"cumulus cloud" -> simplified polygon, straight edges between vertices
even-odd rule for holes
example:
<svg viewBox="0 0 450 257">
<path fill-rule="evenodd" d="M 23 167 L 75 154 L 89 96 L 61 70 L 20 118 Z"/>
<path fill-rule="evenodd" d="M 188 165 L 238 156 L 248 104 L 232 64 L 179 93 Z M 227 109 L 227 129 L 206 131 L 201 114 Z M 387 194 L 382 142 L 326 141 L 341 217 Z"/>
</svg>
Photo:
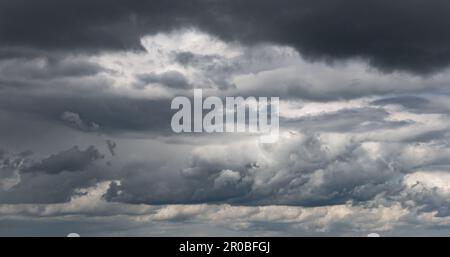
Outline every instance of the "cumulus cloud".
<svg viewBox="0 0 450 257">
<path fill-rule="evenodd" d="M 3 204 L 8 203 L 12 204 L 25 203 L 54 203 L 67 201 L 72 197 L 80 193 L 77 188 L 91 186 L 101 180 L 106 179 L 99 172 L 105 165 L 99 161 L 105 157 L 93 146 L 88 147 L 84 150 L 81 150 L 76 146 L 70 149 L 56 153 L 46 157 L 41 157 L 34 154 L 15 154 L 9 153 L 2 161 L 1 172 L 2 176 L 8 176 L 2 182 L 2 190 L 0 194 L 0 202 Z"/>
<path fill-rule="evenodd" d="M 426 230 L 433 226 L 444 224 L 448 222 L 448 218 L 444 217 L 433 218 L 429 216 L 420 214 L 416 215 L 414 208 L 409 208 L 397 203 L 388 206 L 381 204 L 372 204 L 371 208 L 350 204 L 316 207 L 282 206 L 278 205 L 266 206 L 236 206 L 224 204 L 220 205 L 160 205 L 156 206 L 148 205 L 136 205 L 113 203 L 103 200 L 102 195 L 108 187 L 109 182 L 105 181 L 89 187 L 76 189 L 82 194 L 73 197 L 66 203 L 44 205 L 28 204 L 0 206 L 1 221 L 17 222 L 12 217 L 19 217 L 31 219 L 38 225 L 38 221 L 48 223 L 49 227 L 44 233 L 51 235 L 58 235 L 58 227 L 50 222 L 55 217 L 59 217 L 69 224 L 77 223 L 78 232 L 96 235 L 123 235 L 123 227 L 135 234 L 160 235 L 192 235 L 192 231 L 172 231 L 168 229 L 161 233 L 151 228 L 156 225 L 164 228 L 167 223 L 177 224 L 177 227 L 188 227 L 190 223 L 195 223 L 199 228 L 195 230 L 199 235 L 213 231 L 230 235 L 238 235 L 242 233 L 249 235 L 308 235 L 319 235 L 334 234 L 364 236 L 368 233 L 375 231 L 384 235 L 402 235 L 402 233 L 393 234 L 389 231 L 401 230 L 408 223 L 420 224 L 420 228 Z M 90 223 L 100 217 L 106 222 L 113 224 L 107 232 L 102 231 L 100 222 Z M 76 220 L 71 217 L 83 216 Z M 97 230 L 90 231 L 93 225 Z"/>
<path fill-rule="evenodd" d="M 400 167 L 396 167 L 392 156 L 373 156 L 371 144 L 352 141 L 339 143 L 327 140 L 333 140 L 311 135 L 294 135 L 288 134 L 275 146 L 267 147 L 258 144 L 256 139 L 248 142 L 223 146 L 213 145 L 199 148 L 194 151 L 190 166 L 179 173 L 170 172 L 179 177 L 174 177 L 168 174 L 161 176 L 154 173 L 133 172 L 123 179 L 121 185 L 115 185 L 113 193 L 107 198 L 114 201 L 137 202 L 150 204 L 163 203 L 201 202 L 205 203 L 218 201 L 239 204 L 283 204 L 312 206 L 344 203 L 348 201 L 366 201 L 374 199 L 380 194 L 393 194 L 401 189 L 402 171 Z M 157 177 L 159 183 L 142 190 L 150 181 Z M 161 195 L 161 189 L 167 190 L 167 194 Z M 139 169 L 148 169 L 141 165 Z"/>
</svg>

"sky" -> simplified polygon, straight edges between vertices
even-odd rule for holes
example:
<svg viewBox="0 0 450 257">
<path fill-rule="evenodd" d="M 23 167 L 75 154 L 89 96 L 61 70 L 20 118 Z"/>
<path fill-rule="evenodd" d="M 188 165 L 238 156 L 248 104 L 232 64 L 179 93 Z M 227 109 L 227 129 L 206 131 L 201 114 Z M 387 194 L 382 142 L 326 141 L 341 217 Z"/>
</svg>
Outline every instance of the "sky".
<svg viewBox="0 0 450 257">
<path fill-rule="evenodd" d="M 450 2 L 446 0 L 317 0 L 313 1 L 225 0 L 77 0 L 0 0 L 0 236 L 64 236 L 72 232 L 85 236 L 364 236 L 372 232 L 385 236 L 450 236 Z M 171 100 L 178 96 L 191 97 L 194 89 L 202 89 L 207 96 L 280 97 L 280 134 L 277 143 L 261 143 L 257 135 L 245 133 L 174 133 L 171 128 Z"/>
</svg>

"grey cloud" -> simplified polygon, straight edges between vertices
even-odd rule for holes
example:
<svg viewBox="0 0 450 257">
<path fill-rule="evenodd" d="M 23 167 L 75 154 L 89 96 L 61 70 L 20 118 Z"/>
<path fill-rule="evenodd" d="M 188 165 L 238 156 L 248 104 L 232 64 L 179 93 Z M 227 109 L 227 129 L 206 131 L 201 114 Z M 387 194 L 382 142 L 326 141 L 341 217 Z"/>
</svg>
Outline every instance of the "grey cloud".
<svg viewBox="0 0 450 257">
<path fill-rule="evenodd" d="M 204 75 L 213 83 L 205 83 L 210 87 L 216 87 L 216 86 L 220 89 L 224 89 L 235 88 L 229 81 L 230 77 L 237 72 L 245 72 L 242 66 L 235 60 L 230 60 L 226 58 L 220 56 L 214 55 L 204 55 L 194 54 L 190 52 L 176 52 L 178 53 L 173 53 L 174 57 L 174 61 L 186 67 L 194 67 L 198 69 L 204 73 Z"/>
<path fill-rule="evenodd" d="M 446 139 L 449 138 L 449 131 L 445 130 L 431 130 L 433 131 L 428 131 L 411 136 L 410 137 L 403 140 L 403 141 L 408 142 L 420 142 L 424 143 L 428 142 L 437 141 L 445 142 Z"/>
<path fill-rule="evenodd" d="M 302 130 L 303 131 L 314 132 L 347 132 L 351 131 L 356 133 L 359 132 L 365 132 L 378 129 L 397 128 L 411 124 L 411 122 L 403 121 L 386 121 L 385 118 L 389 115 L 385 110 L 377 108 L 359 108 L 357 109 L 347 109 L 332 113 L 329 114 L 319 115 L 297 119 L 284 119 L 282 123 L 289 127 Z"/>
<path fill-rule="evenodd" d="M 40 159 L 34 155 L 22 156 L 9 153 L 9 157 L 3 160 L 1 174 L 6 175 L 5 171 L 9 170 L 10 174 L 4 179 L 9 179 L 8 184 L 2 183 L 2 190 L 0 190 L 0 204 L 13 204 L 28 203 L 39 204 L 68 202 L 72 196 L 77 195 L 77 189 L 93 186 L 98 182 L 107 179 L 114 175 L 105 173 L 103 164 L 98 162 L 104 157 L 95 147 L 91 146 L 82 151 L 77 147 L 51 155 L 45 158 Z"/>
<path fill-rule="evenodd" d="M 231 89 L 235 89 L 236 85 L 233 83 L 232 78 L 238 75 L 247 74 L 254 74 L 273 69 L 278 69 L 289 65 L 298 60 L 298 54 L 289 50 L 284 48 L 280 50 L 273 46 L 269 45 L 260 45 L 251 47 L 244 48 L 242 53 L 238 56 L 230 57 L 216 55 L 197 54 L 190 52 L 172 52 L 173 60 L 185 67 L 194 67 L 203 73 L 205 77 L 213 83 L 205 83 L 211 87 L 216 87 L 222 90 Z"/>
<path fill-rule="evenodd" d="M 115 150 L 117 146 L 116 142 L 115 142 L 111 140 L 106 140 L 106 144 L 109 151 L 112 156 L 116 155 L 115 154 Z"/>
<path fill-rule="evenodd" d="M 111 185 L 108 191 L 105 195 L 105 198 L 110 201 L 127 202 L 137 204 L 147 202 L 151 202 L 157 204 L 161 204 L 184 203 L 189 202 L 192 191 L 193 183 L 184 179 L 180 175 L 178 171 L 165 168 L 162 164 L 154 163 L 135 162 L 126 165 L 123 167 L 121 177 L 127 179 L 121 179 L 120 185 L 114 182 Z"/>
<path fill-rule="evenodd" d="M 94 122 L 87 123 L 81 119 L 80 115 L 76 113 L 70 112 L 64 112 L 61 116 L 61 120 L 65 122 L 70 126 L 74 127 L 77 129 L 84 131 L 95 131 L 99 129 L 99 125 Z"/>
<path fill-rule="evenodd" d="M 6 80 L 14 80 L 18 81 L 31 80 L 46 80 L 60 78 L 80 77 L 97 75 L 104 70 L 98 64 L 88 61 L 69 56 L 63 56 L 53 55 L 55 56 L 45 57 L 33 56 L 30 58 L 21 58 L 9 59 L 0 61 L 1 72 L 0 73 L 0 77 Z"/>
<path fill-rule="evenodd" d="M 369 201 L 381 193 L 393 194 L 401 188 L 401 170 L 390 165 L 395 160 L 390 157 L 372 159 L 369 153 L 358 143 L 351 144 L 337 153 L 333 153 L 315 137 L 311 136 L 304 140 L 290 146 L 281 153 L 271 153 L 276 155 L 274 164 L 267 166 L 250 157 L 246 158 L 247 153 L 242 154 L 242 160 L 237 159 L 241 154 L 236 152 L 234 157 L 228 156 L 223 159 L 200 155 L 194 155 L 190 167 L 183 169 L 180 173 L 176 171 L 157 168 L 143 164 L 125 168 L 129 172 L 123 178 L 120 185 L 116 184 L 111 188 L 107 196 L 107 200 L 131 203 L 162 204 L 185 203 L 210 203 L 219 202 L 250 205 L 265 204 L 280 204 L 310 206 L 342 204 L 348 201 Z"/>
<path fill-rule="evenodd" d="M 400 202 L 403 206 L 416 209 L 417 213 L 421 214 L 426 213 L 433 213 L 433 216 L 438 218 L 441 217 L 450 217 L 450 208 L 449 210 L 450 203 L 448 200 L 448 195 L 442 193 L 441 188 L 431 186 L 427 185 L 420 181 L 417 181 L 415 184 L 408 187 L 403 190 L 397 195 L 391 197 L 391 199 L 395 201 Z M 428 171 L 432 173 L 434 171 Z"/>
<path fill-rule="evenodd" d="M 205 59 L 208 61 L 212 60 L 215 57 L 213 56 L 207 56 L 199 58 L 199 56 L 193 53 L 189 52 L 177 52 L 179 53 L 175 53 L 174 60 L 179 63 L 183 65 L 197 65 L 202 62 L 206 60 Z"/>
<path fill-rule="evenodd" d="M 448 12 L 450 4 L 442 0 L 355 1 L 282 1 L 195 0 L 191 2 L 170 0 L 145 2 L 120 0 L 68 1 L 43 0 L 34 2 L 5 0 L 0 2 L 0 136 L 5 151 L 0 151 L 0 213 L 12 213 L 15 208 L 28 219 L 35 214 L 53 218 L 63 216 L 91 216 L 96 217 L 132 215 L 134 220 L 175 222 L 179 225 L 201 220 L 217 221 L 221 215 L 232 215 L 227 221 L 234 231 L 298 233 L 329 229 L 330 233 L 356 231 L 364 226 L 384 227 L 393 224 L 434 224 L 420 219 L 450 217 L 448 196 L 442 188 L 421 183 L 411 187 L 405 184 L 405 178 L 418 171 L 450 170 L 449 151 L 447 75 L 443 72 L 430 76 L 421 75 L 444 69 L 450 62 Z M 252 137 L 223 135 L 173 135 L 170 126 L 170 97 L 160 97 L 144 86 L 153 82 L 186 95 L 194 85 L 208 88 L 218 95 L 263 96 L 279 96 L 295 105 L 299 99 L 317 101 L 313 115 L 281 120 L 282 134 L 278 144 L 260 146 Z M 134 70 L 141 64 L 158 65 L 158 60 L 149 60 L 145 54 L 134 56 L 132 51 L 144 51 L 139 40 L 146 35 L 194 27 L 238 48 L 239 55 L 202 54 L 175 50 L 162 58 L 170 62 L 151 74 Z M 140 91 L 123 84 L 121 70 L 130 56 L 140 61 L 125 74 L 133 76 Z M 97 201 L 79 211 L 80 201 L 73 203 L 71 199 L 96 193 Z M 340 105 L 352 98 L 360 98 L 363 107 L 340 109 Z M 322 113 L 320 104 L 331 100 L 338 105 L 339 111 Z M 113 55 L 96 56 L 96 53 L 127 50 L 124 64 Z M 373 218 L 373 211 L 384 206 L 394 213 Z M 104 182 L 108 190 L 87 192 L 80 189 L 94 186 Z M 117 71 L 107 70 L 93 60 L 105 57 L 105 65 L 118 66 Z M 361 61 L 348 63 L 339 61 L 355 58 Z M 365 65 L 365 61 L 382 71 L 374 70 Z M 444 220 L 437 228 L 448 227 Z M 124 231 L 136 223 L 119 228 Z M 105 157 L 98 149 L 110 152 Z M 273 209 L 271 205 L 289 205 Z M 335 218 L 342 213 L 346 213 L 345 218 Z M 290 217 L 296 221 L 282 222 Z M 224 204 L 224 209 L 214 204 Z"/>
<path fill-rule="evenodd" d="M 12 154 L 5 151 L 0 152 L 0 191 L 8 190 L 13 187 L 20 182 L 20 177 L 19 172 L 21 168 L 27 165 L 27 159 L 20 154 Z"/>
<path fill-rule="evenodd" d="M 36 116 L 42 119 L 58 122 L 64 121 L 68 125 L 83 131 L 96 131 L 100 130 L 104 133 L 110 133 L 128 131 L 147 131 L 161 133 L 167 133 L 170 131 L 170 120 L 171 116 L 170 103 L 169 99 L 153 100 L 141 99 L 89 91 L 89 95 L 82 97 L 83 92 L 77 92 L 76 89 L 70 88 L 62 93 L 51 93 L 21 92 L 11 92 L 0 96 L 1 101 L 0 106 L 3 111 L 7 111 L 13 113 L 23 113 Z"/>
<path fill-rule="evenodd" d="M 404 109 L 414 113 L 425 114 L 442 114 L 447 115 L 450 110 L 450 106 L 446 103 L 448 103 L 448 99 L 446 97 L 446 93 L 441 90 L 432 90 L 430 89 L 425 93 L 418 92 L 416 96 L 395 96 L 382 98 L 374 101 L 371 104 L 375 106 L 380 106 L 395 105 L 403 107 Z"/>
<path fill-rule="evenodd" d="M 0 192 L 0 203 L 5 204 L 38 204 L 61 203 L 69 201 L 71 197 L 75 195 L 77 189 L 92 185 L 100 179 L 99 173 L 93 172 L 88 172 L 66 172 L 58 174 L 36 173 L 22 173 L 20 177 L 20 182 L 18 183 L 8 190 Z"/>
<path fill-rule="evenodd" d="M 447 47 L 449 41 L 448 32 L 450 28 L 447 13 L 450 7 L 446 0 L 434 0 L 425 2 L 417 0 L 385 1 L 372 0 L 367 2 L 342 0 L 331 3 L 327 1 L 237 1 L 208 1 L 198 0 L 193 3 L 170 0 L 146 2 L 138 1 L 59 1 L 48 0 L 37 3 L 29 3 L 25 1 L 7 0 L 1 3 L 0 42 L 2 46 L 18 46 L 53 49 L 103 50 L 112 49 L 139 49 L 140 35 L 190 26 L 194 26 L 227 40 L 249 43 L 269 42 L 294 46 L 307 57 L 313 59 L 328 59 L 365 58 L 375 66 L 387 71 L 398 69 L 424 73 L 448 66 L 450 59 L 450 53 Z M 21 20 L 24 15 L 32 23 Z"/>
<path fill-rule="evenodd" d="M 31 172 L 42 172 L 50 174 L 57 174 L 66 171 L 70 172 L 77 171 L 81 171 L 90 165 L 95 161 L 104 158 L 95 147 L 91 146 L 85 150 L 81 150 L 77 147 L 59 153 L 51 156 L 38 162 L 23 170 L 22 171 L 26 173 Z"/>
<path fill-rule="evenodd" d="M 399 97 L 393 97 L 380 99 L 372 102 L 373 105 L 378 105 L 382 106 L 384 105 L 395 104 L 403 106 L 409 109 L 421 109 L 425 107 L 429 104 L 430 101 L 424 98 L 416 96 L 401 96 Z"/>
<path fill-rule="evenodd" d="M 173 71 L 167 71 L 159 74 L 153 73 L 143 74 L 139 74 L 137 77 L 139 81 L 139 85 L 135 85 L 139 88 L 145 87 L 148 83 L 157 83 L 161 84 L 170 88 L 179 89 L 186 89 L 193 88 L 185 76 L 181 73 L 177 71 L 171 70 Z"/>
</svg>

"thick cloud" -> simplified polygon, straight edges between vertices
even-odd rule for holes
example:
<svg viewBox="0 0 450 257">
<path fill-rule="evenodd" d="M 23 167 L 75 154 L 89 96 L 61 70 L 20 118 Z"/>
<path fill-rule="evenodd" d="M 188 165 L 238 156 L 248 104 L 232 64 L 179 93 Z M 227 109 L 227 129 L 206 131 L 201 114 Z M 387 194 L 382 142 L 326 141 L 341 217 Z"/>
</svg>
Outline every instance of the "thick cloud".
<svg viewBox="0 0 450 257">
<path fill-rule="evenodd" d="M 236 40 L 247 43 L 269 42 L 293 46 L 306 56 L 314 59 L 319 58 L 332 59 L 359 58 L 368 59 L 370 63 L 384 70 L 400 69 L 424 73 L 447 66 L 450 61 L 450 52 L 448 48 L 450 24 L 447 14 L 450 8 L 450 4 L 444 0 L 421 1 L 417 0 L 380 1 L 376 0 L 361 2 L 357 0 L 321 1 L 228 1 L 221 0 L 211 1 L 199 0 L 192 2 L 170 0 L 145 2 L 146 1 L 57 1 L 49 0 L 30 3 L 26 1 L 5 0 L 0 3 L 0 44 L 4 47 L 33 47 L 45 49 L 86 50 L 96 50 L 140 48 L 139 40 L 142 35 L 190 26 L 195 26 L 228 41 Z"/>
<path fill-rule="evenodd" d="M 108 200 L 135 203 L 160 204 L 179 203 L 198 203 L 221 202 L 252 205 L 259 204 L 281 204 L 311 206 L 340 204 L 350 201 L 370 201 L 380 193 L 389 194 L 401 189 L 401 169 L 393 164 L 396 160 L 389 156 L 375 157 L 371 155 L 370 145 L 351 143 L 334 147 L 314 136 L 296 136 L 290 135 L 282 140 L 279 145 L 266 148 L 264 146 L 253 143 L 234 144 L 222 147 L 216 146 L 200 147 L 192 157 L 191 165 L 180 172 L 143 164 L 124 167 L 128 175 L 123 177 L 120 184 L 113 184 L 106 196 Z"/>
<path fill-rule="evenodd" d="M 1 160 L 0 173 L 4 178 L 1 183 L 0 198 L 0 203 L 54 203 L 67 201 L 73 196 L 77 194 L 77 189 L 90 186 L 105 178 L 106 174 L 101 175 L 104 165 L 99 161 L 105 157 L 93 146 L 88 147 L 84 150 L 81 150 L 76 146 L 72 148 L 43 158 L 26 153 L 15 154 L 9 153 Z"/>
<path fill-rule="evenodd" d="M 449 198 L 450 144 L 449 68 L 445 69 L 450 61 L 447 12 L 450 6 L 446 1 L 343 1 L 239 1 L 235 0 L 153 1 L 44 1 L 35 2 L 0 0 L 0 147 L 5 150 L 0 152 L 0 234 L 38 233 L 29 230 L 49 225 L 46 235 L 54 235 L 69 227 L 89 235 L 113 233 L 181 235 L 194 231 L 208 235 L 357 235 L 377 231 L 389 234 L 439 233 L 450 224 Z M 170 99 L 181 94 L 191 98 L 192 88 L 203 88 L 205 96 L 280 96 L 280 138 L 276 144 L 261 144 L 254 134 L 173 134 L 170 128 Z"/>
<path fill-rule="evenodd" d="M 348 204 L 308 208 L 308 207 L 274 205 L 270 206 L 234 206 L 225 204 L 217 205 L 135 205 L 106 202 L 102 197 L 108 185 L 107 181 L 84 188 L 77 189 L 78 194 L 65 203 L 43 205 L 27 204 L 0 206 L 0 224 L 2 228 L 0 234 L 11 235 L 43 235 L 64 236 L 73 230 L 85 236 L 92 236 L 101 235 L 105 236 L 122 235 L 202 235 L 206 234 L 223 235 L 270 235 L 275 236 L 335 235 L 364 236 L 375 231 L 385 236 L 390 235 L 410 235 L 418 232 L 422 235 L 439 235 L 446 234 L 438 230 L 433 230 L 434 226 L 447 227 L 448 218 L 425 215 L 412 206 L 403 206 L 399 202 L 386 205 L 374 202 L 369 205 L 356 205 Z M 413 233 L 407 224 L 414 224 L 415 228 Z M 21 218 L 16 220 L 13 215 Z"/>
<path fill-rule="evenodd" d="M 83 151 L 76 147 L 59 153 L 51 156 L 23 170 L 23 172 L 43 172 L 51 174 L 55 174 L 66 171 L 72 172 L 73 171 L 82 171 L 87 167 L 93 162 L 103 157 L 95 147 L 92 146 L 87 149 Z"/>
</svg>

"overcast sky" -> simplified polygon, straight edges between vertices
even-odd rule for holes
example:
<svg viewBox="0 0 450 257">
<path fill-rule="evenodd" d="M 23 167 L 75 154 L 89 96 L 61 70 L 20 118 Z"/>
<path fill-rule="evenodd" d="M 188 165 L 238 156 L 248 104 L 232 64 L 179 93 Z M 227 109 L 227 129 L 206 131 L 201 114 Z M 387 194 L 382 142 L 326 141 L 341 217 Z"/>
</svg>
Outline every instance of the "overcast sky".
<svg viewBox="0 0 450 257">
<path fill-rule="evenodd" d="M 72 232 L 87 236 L 248 236 L 363 236 L 373 232 L 383 235 L 450 235 L 450 2 L 446 0 L 317 0 L 313 1 L 263 0 L 156 0 L 150 1 L 116 0 L 0 0 L 0 235 L 41 235 L 64 236 Z M 261 144 L 257 136 L 245 134 L 176 134 L 172 132 L 170 103 L 175 96 L 192 94 L 194 88 L 201 88 L 209 96 L 263 96 L 280 97 L 280 138 L 275 144 Z"/>
</svg>

